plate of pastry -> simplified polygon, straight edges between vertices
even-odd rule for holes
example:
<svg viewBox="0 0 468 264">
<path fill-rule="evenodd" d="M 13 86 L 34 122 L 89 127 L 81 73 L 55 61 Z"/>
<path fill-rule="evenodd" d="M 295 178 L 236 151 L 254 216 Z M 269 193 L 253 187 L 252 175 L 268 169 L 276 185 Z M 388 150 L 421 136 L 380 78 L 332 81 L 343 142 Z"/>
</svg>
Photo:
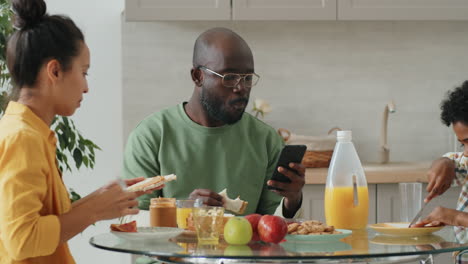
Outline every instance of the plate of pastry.
<svg viewBox="0 0 468 264">
<path fill-rule="evenodd" d="M 288 241 L 336 241 L 348 236 L 352 234 L 352 230 L 342 229 L 336 229 L 332 226 L 328 226 L 320 221 L 312 220 L 301 220 L 299 221 L 288 221 L 288 233 L 285 238 Z"/>
</svg>

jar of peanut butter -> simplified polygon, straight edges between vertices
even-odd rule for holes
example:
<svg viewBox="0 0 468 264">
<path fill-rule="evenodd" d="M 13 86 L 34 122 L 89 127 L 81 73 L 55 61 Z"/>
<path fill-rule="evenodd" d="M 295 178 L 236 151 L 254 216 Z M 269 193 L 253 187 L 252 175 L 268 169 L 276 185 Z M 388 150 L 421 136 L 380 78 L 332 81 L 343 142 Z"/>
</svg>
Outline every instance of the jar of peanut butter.
<svg viewBox="0 0 468 264">
<path fill-rule="evenodd" d="M 153 227 L 177 227 L 176 214 L 176 198 L 164 198 L 160 197 L 151 199 L 150 210 L 150 225 Z"/>
</svg>

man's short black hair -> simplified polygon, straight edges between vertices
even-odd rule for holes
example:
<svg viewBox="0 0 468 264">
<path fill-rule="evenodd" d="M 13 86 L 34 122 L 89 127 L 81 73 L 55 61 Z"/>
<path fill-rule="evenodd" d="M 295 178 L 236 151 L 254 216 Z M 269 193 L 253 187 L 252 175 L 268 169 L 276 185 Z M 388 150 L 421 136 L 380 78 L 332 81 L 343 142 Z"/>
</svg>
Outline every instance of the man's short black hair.
<svg viewBox="0 0 468 264">
<path fill-rule="evenodd" d="M 465 81 L 461 86 L 456 88 L 452 91 L 448 91 L 446 98 L 442 101 L 441 106 L 441 120 L 445 125 L 449 126 L 458 122 L 462 122 L 464 125 L 468 125 L 468 81 Z"/>
</svg>

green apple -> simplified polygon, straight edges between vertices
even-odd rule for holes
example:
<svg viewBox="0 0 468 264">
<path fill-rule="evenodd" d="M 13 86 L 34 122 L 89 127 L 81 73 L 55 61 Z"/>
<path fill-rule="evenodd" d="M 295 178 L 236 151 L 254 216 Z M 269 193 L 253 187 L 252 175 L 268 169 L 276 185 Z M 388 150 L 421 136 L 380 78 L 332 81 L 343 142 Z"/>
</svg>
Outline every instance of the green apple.
<svg viewBox="0 0 468 264">
<path fill-rule="evenodd" d="M 248 243 L 251 239 L 253 234 L 252 228 L 250 222 L 246 219 L 242 217 L 233 217 L 228 220 L 224 227 L 224 239 L 227 243 L 235 245 L 244 245 Z"/>
</svg>

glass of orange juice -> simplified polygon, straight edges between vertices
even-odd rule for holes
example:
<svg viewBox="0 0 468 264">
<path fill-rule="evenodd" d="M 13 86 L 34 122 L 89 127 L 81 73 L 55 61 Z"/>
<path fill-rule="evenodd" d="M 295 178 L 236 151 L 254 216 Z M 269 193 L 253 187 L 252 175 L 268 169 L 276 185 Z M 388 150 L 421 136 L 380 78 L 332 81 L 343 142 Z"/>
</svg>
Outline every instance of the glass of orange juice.
<svg viewBox="0 0 468 264">
<path fill-rule="evenodd" d="M 187 219 L 192 211 L 192 208 L 197 207 L 201 207 L 202 203 L 201 199 L 198 199 L 194 200 L 178 200 L 176 201 L 177 226 L 180 228 L 186 229 L 187 227 Z"/>
</svg>

